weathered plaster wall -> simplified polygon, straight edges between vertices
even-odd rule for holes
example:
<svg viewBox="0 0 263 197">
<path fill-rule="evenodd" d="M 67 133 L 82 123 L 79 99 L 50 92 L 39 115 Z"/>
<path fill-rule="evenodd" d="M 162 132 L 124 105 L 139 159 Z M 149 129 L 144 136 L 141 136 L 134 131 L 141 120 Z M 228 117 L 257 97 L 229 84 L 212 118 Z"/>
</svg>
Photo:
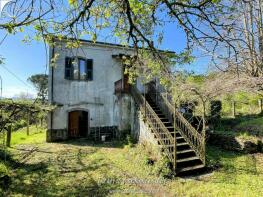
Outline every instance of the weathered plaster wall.
<svg viewBox="0 0 263 197">
<path fill-rule="evenodd" d="M 126 94 L 125 95 L 121 95 L 117 96 L 119 97 L 117 102 L 118 102 L 119 109 L 118 116 L 119 120 L 117 121 L 118 123 L 119 130 L 123 130 L 129 131 L 131 128 L 131 115 L 132 117 L 131 110 L 132 106 L 131 105 L 131 101 L 132 99 L 130 95 Z"/>
<path fill-rule="evenodd" d="M 124 54 L 131 54 L 134 52 L 130 49 L 119 47 L 88 43 L 77 49 L 66 49 L 63 44 L 55 46 L 55 53 L 60 54 L 53 68 L 54 72 L 53 79 L 53 103 L 58 105 L 57 109 L 53 112 L 52 130 L 60 130 L 62 129 L 67 130 L 68 124 L 68 112 L 75 110 L 84 110 L 89 112 L 89 126 L 92 127 L 118 126 L 120 130 L 130 129 L 132 124 L 131 121 L 133 107 L 134 103 L 129 94 L 118 98 L 114 93 L 114 82 L 122 78 L 123 70 L 122 66 L 119 60 L 114 59 L 111 55 Z M 68 80 L 64 78 L 65 72 L 65 57 L 71 57 L 78 56 L 93 60 L 93 81 L 84 81 Z M 49 79 L 49 101 L 51 102 L 51 70 L 50 68 Z M 49 116 L 48 126 L 49 124 L 49 130 L 51 127 L 51 121 Z M 51 54 L 52 49 L 50 49 Z"/>
<path fill-rule="evenodd" d="M 145 142 L 149 142 L 155 145 L 158 145 L 156 138 L 155 139 L 153 133 L 149 132 L 151 131 L 149 127 L 145 121 L 144 121 L 142 116 L 141 113 L 138 113 L 137 118 L 138 118 L 137 121 L 137 129 L 136 129 L 138 141 L 141 143 Z"/>
</svg>

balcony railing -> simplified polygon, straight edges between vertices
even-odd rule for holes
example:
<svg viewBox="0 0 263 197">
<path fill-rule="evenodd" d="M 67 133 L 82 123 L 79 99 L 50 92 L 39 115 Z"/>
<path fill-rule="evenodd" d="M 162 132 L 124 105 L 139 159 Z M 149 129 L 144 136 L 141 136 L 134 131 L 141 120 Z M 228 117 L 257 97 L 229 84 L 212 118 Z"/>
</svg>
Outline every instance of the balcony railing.
<svg viewBox="0 0 263 197">
<path fill-rule="evenodd" d="M 128 83 L 128 79 L 129 78 L 125 77 L 124 78 L 119 80 L 114 83 L 115 89 L 115 94 L 122 93 L 130 93 L 130 84 Z"/>
</svg>

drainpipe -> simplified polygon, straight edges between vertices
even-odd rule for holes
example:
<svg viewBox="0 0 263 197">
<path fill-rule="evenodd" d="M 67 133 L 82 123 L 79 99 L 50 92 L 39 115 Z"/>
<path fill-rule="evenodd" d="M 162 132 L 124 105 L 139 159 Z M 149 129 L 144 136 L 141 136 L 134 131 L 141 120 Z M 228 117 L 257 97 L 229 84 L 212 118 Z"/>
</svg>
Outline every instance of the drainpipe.
<svg viewBox="0 0 263 197">
<path fill-rule="evenodd" d="M 51 104 L 55 103 L 54 102 L 53 90 L 54 88 L 54 81 L 53 83 L 54 79 L 54 69 L 52 65 L 51 68 Z M 50 118 L 50 129 L 52 132 L 53 126 L 53 111 L 51 111 Z M 53 44 L 51 57 L 53 60 L 55 52 L 55 47 Z M 54 39 L 52 39 L 52 44 L 54 43 Z"/>
</svg>

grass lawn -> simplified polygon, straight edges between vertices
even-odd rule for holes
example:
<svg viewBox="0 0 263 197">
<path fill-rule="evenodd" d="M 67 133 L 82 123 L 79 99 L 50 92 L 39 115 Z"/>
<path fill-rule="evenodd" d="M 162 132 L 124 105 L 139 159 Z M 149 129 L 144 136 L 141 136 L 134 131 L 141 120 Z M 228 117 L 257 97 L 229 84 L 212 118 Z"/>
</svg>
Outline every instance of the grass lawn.
<svg viewBox="0 0 263 197">
<path fill-rule="evenodd" d="M 43 143 L 45 142 L 46 134 L 46 129 L 44 128 L 34 126 L 30 126 L 29 131 L 29 136 L 27 136 L 27 131 L 26 127 L 23 128 L 16 131 L 12 132 L 11 142 L 11 146 L 15 146 L 14 145 L 26 143 L 26 144 L 31 143 L 37 144 L 39 143 Z"/>
<path fill-rule="evenodd" d="M 245 116 L 243 117 L 241 116 L 234 119 L 235 118 L 224 118 L 221 120 L 221 124 L 215 128 L 216 133 L 221 133 L 221 134 L 234 136 L 246 139 L 256 140 L 263 137 L 263 117 L 259 116 Z"/>
<path fill-rule="evenodd" d="M 215 147 L 207 147 L 207 156 L 208 164 L 217 168 L 213 173 L 204 176 L 192 178 L 182 178 L 164 179 L 156 175 L 157 165 L 148 165 L 149 149 L 141 145 L 131 147 L 118 143 L 94 144 L 84 140 L 77 140 L 60 143 L 44 143 L 45 136 L 36 134 L 38 144 L 35 144 L 33 140 L 29 138 L 23 139 L 20 145 L 17 141 L 15 148 L 8 149 L 11 160 L 6 165 L 12 178 L 9 189 L 5 191 L 1 190 L 3 196 L 240 196 L 262 196 L 263 192 L 263 154 L 253 154 L 245 155 L 232 152 L 227 152 Z"/>
</svg>

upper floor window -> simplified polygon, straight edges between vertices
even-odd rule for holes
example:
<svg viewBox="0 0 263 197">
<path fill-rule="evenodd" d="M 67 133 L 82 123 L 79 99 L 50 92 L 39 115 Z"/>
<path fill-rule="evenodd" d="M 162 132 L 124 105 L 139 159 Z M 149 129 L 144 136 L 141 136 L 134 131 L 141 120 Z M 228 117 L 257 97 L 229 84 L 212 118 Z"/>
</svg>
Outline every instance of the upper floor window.
<svg viewBox="0 0 263 197">
<path fill-rule="evenodd" d="M 91 59 L 86 59 L 78 57 L 76 58 L 66 57 L 65 62 L 65 79 L 74 80 L 93 80 L 93 60 Z"/>
</svg>

